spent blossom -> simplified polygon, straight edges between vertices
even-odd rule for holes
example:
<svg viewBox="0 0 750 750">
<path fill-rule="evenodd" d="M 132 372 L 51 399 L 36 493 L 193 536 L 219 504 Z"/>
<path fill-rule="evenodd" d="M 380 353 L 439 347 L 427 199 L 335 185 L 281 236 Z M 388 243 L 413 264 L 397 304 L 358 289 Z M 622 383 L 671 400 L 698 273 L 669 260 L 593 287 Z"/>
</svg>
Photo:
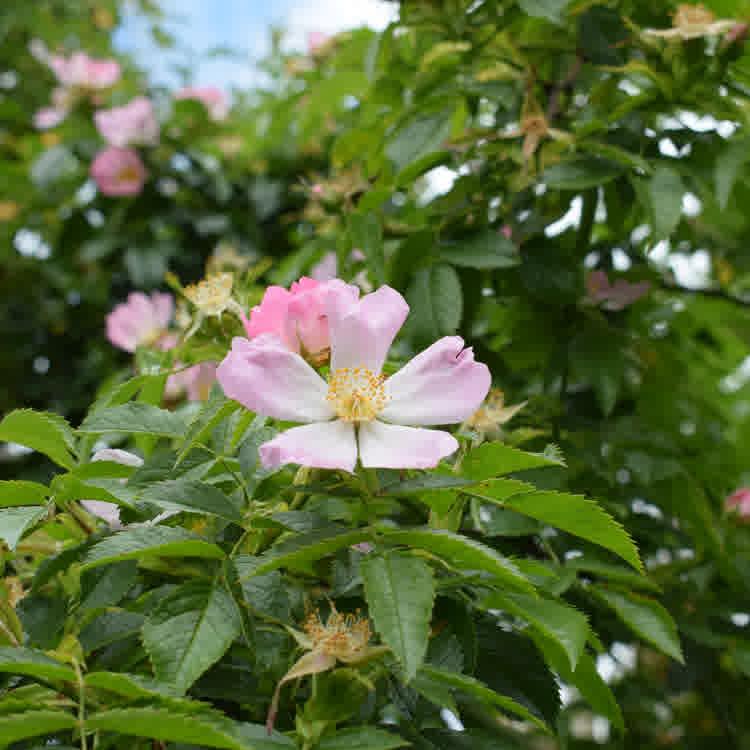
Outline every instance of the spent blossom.
<svg viewBox="0 0 750 750">
<path fill-rule="evenodd" d="M 737 25 L 737 21 L 728 19 L 717 21 L 713 13 L 701 4 L 680 4 L 674 14 L 672 29 L 644 29 L 643 34 L 648 37 L 662 38 L 669 40 L 688 40 L 708 36 L 715 36 L 728 31 Z"/>
<path fill-rule="evenodd" d="M 90 176 L 94 179 L 98 188 L 104 195 L 113 196 L 126 196 L 137 195 L 142 189 L 148 176 L 148 171 L 135 150 L 113 147 L 108 147 L 97 154 L 89 169 Z"/>
<path fill-rule="evenodd" d="M 227 94 L 217 87 L 205 86 L 207 87 L 186 87 L 178 90 L 173 95 L 176 100 L 196 100 L 202 103 L 208 112 L 211 119 L 215 121 L 221 121 L 225 120 L 229 112 L 229 102 Z"/>
<path fill-rule="evenodd" d="M 159 126 L 155 116 L 151 101 L 142 95 L 132 99 L 127 105 L 97 111 L 94 116 L 95 123 L 98 131 L 110 146 L 121 148 L 131 145 L 154 145 L 158 142 L 159 134 Z"/>
<path fill-rule="evenodd" d="M 155 292 L 148 296 L 141 292 L 133 292 L 128 295 L 127 301 L 116 306 L 106 317 L 106 332 L 108 340 L 116 347 L 132 353 L 141 346 L 154 344 L 165 336 L 173 312 L 174 302 L 171 294 Z"/>
<path fill-rule="evenodd" d="M 744 523 L 750 523 L 750 488 L 740 488 L 725 499 L 725 509 L 729 512 L 735 514 L 738 520 Z"/>
<path fill-rule="evenodd" d="M 487 365 L 475 362 L 472 350 L 457 336 L 441 338 L 387 379 L 381 371 L 391 344 L 410 310 L 402 295 L 386 285 L 359 299 L 359 289 L 336 279 L 323 286 L 322 309 L 326 316 L 331 349 L 330 373 L 327 382 L 300 356 L 289 349 L 277 334 L 263 334 L 252 340 L 235 337 L 230 351 L 217 370 L 218 379 L 226 394 L 256 413 L 277 419 L 307 423 L 284 431 L 260 447 L 261 462 L 268 469 L 288 463 L 353 472 L 358 461 L 366 468 L 430 468 L 459 448 L 456 439 L 446 431 L 419 428 L 411 425 L 439 425 L 464 422 L 476 411 L 489 390 L 491 378 Z"/>
</svg>

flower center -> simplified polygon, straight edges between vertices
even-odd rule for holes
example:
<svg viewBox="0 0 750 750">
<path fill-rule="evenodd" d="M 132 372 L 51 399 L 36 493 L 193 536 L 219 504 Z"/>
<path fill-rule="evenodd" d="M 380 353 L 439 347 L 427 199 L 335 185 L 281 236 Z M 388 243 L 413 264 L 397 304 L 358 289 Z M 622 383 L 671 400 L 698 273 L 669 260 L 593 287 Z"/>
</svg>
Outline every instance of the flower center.
<svg viewBox="0 0 750 750">
<path fill-rule="evenodd" d="M 384 384 L 385 376 L 375 374 L 367 368 L 338 368 L 331 373 L 329 381 L 329 390 L 326 398 L 341 419 L 352 422 L 365 422 L 372 421 L 379 412 L 385 407 L 387 400 Z"/>
<path fill-rule="evenodd" d="M 138 171 L 132 166 L 127 166 L 123 167 L 117 172 L 116 181 L 121 183 L 130 182 L 137 182 L 140 178 Z"/>
</svg>

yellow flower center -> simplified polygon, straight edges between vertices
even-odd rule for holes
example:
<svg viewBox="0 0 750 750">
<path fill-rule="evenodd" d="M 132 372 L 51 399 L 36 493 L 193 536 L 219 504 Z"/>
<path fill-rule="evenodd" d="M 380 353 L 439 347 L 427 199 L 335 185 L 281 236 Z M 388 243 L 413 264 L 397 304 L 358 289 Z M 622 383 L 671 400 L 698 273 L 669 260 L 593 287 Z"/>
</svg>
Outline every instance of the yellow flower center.
<svg viewBox="0 0 750 750">
<path fill-rule="evenodd" d="M 184 292 L 186 297 L 202 312 L 208 315 L 220 315 L 230 303 L 233 281 L 232 273 L 221 273 L 205 279 L 196 285 L 191 285 L 185 288 Z"/>
<path fill-rule="evenodd" d="M 386 395 L 384 386 L 385 376 L 375 374 L 367 368 L 339 368 L 332 372 L 329 381 L 329 390 L 326 398 L 341 419 L 352 422 L 365 422 L 372 421 L 385 406 L 388 400 Z"/>
<path fill-rule="evenodd" d="M 116 182 L 136 182 L 140 179 L 140 175 L 138 171 L 135 167 L 129 165 L 120 169 L 117 173 Z"/>
</svg>

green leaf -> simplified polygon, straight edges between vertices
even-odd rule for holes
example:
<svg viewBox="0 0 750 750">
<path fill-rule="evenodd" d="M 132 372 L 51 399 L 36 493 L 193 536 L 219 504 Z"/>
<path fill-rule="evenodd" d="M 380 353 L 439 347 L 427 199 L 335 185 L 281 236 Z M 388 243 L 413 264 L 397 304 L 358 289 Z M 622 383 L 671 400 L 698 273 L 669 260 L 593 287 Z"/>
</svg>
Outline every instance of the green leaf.
<svg viewBox="0 0 750 750">
<path fill-rule="evenodd" d="M 580 495 L 536 490 L 530 485 L 509 480 L 495 480 L 479 488 L 473 488 L 467 492 L 487 502 L 493 502 L 600 545 L 614 552 L 641 572 L 642 566 L 636 547 L 627 531 L 593 500 Z"/>
<path fill-rule="evenodd" d="M 84 567 L 89 567 L 119 560 L 134 559 L 149 556 L 176 557 L 199 557 L 221 559 L 226 555 L 217 545 L 206 541 L 201 537 L 183 529 L 163 526 L 145 526 L 137 528 L 129 528 L 103 540 L 92 547 L 84 560 Z"/>
<path fill-rule="evenodd" d="M 10 744 L 27 738 L 74 728 L 78 725 L 77 719 L 70 713 L 64 711 L 44 710 L 28 710 L 11 713 L 4 713 L 0 718 L 0 745 L 5 748 Z"/>
<path fill-rule="evenodd" d="M 79 607 L 81 611 L 116 605 L 135 583 L 137 575 L 137 563 L 133 560 L 124 560 L 104 566 L 100 566 L 83 571 L 80 580 L 81 590 Z"/>
<path fill-rule="evenodd" d="M 541 455 L 524 452 L 499 442 L 487 442 L 470 452 L 464 459 L 461 465 L 461 474 L 473 480 L 484 480 L 510 473 L 544 467 L 561 467 L 563 463 Z"/>
<path fill-rule="evenodd" d="M 186 584 L 162 601 L 144 624 L 142 629 L 144 646 L 149 653 L 157 679 L 172 684 L 183 693 L 210 667 L 224 655 L 234 639 L 242 634 L 242 625 L 235 601 L 223 587 L 197 582 Z"/>
<path fill-rule="evenodd" d="M 26 531 L 45 516 L 47 512 L 47 508 L 43 506 L 34 505 L 36 506 L 22 506 L 0 509 L 0 538 L 6 542 L 11 550 L 15 550 L 18 543 Z"/>
<path fill-rule="evenodd" d="M 520 254 L 515 244 L 501 233 L 493 229 L 488 229 L 480 233 L 462 240 L 455 241 L 443 246 L 440 251 L 440 259 L 453 265 L 484 270 L 505 269 L 519 265 L 521 261 Z"/>
<path fill-rule="evenodd" d="M 383 245 L 382 228 L 378 217 L 373 213 L 352 213 L 349 218 L 349 230 L 351 247 L 361 250 L 367 259 L 368 267 L 372 274 L 372 280 L 377 288 L 386 283 L 385 258 Z"/>
<path fill-rule="evenodd" d="M 648 193 L 651 206 L 654 231 L 653 239 L 661 239 L 670 235 L 676 228 L 681 218 L 682 200 L 685 190 L 680 174 L 668 166 L 660 165 L 656 169 L 649 183 Z"/>
<path fill-rule="evenodd" d="M 740 140 L 730 141 L 716 158 L 715 169 L 715 182 L 718 204 L 723 211 L 726 207 L 733 187 L 739 175 L 750 157 L 749 139 L 744 138 Z"/>
<path fill-rule="evenodd" d="M 684 662 L 676 626 L 669 612 L 656 600 L 631 592 L 617 590 L 597 585 L 592 585 L 587 588 L 595 597 L 609 606 L 627 626 L 639 636 L 679 662 Z"/>
<path fill-rule="evenodd" d="M 630 32 L 623 22 L 621 15 L 615 9 L 600 5 L 593 5 L 578 17 L 578 42 L 585 54 L 587 61 L 597 65 L 622 65 L 625 61 L 625 56 L 621 48 L 630 36 Z"/>
<path fill-rule="evenodd" d="M 228 750 L 278 750 L 282 748 L 295 749 L 296 745 L 292 740 L 277 732 L 267 734 L 264 726 L 234 721 L 216 712 L 205 710 L 198 713 L 186 713 L 167 706 L 153 707 L 134 707 L 100 712 L 87 717 L 87 728 L 149 738 L 169 742 L 180 742 L 207 747 L 224 748 Z"/>
<path fill-rule="evenodd" d="M 86 654 L 120 640 L 126 639 L 139 634 L 144 621 L 144 616 L 140 613 L 123 610 L 111 610 L 102 612 L 82 629 L 79 636 L 79 640 L 83 649 Z"/>
<path fill-rule="evenodd" d="M 35 450 L 46 455 L 56 463 L 66 469 L 71 469 L 75 462 L 71 454 L 74 450 L 74 441 L 73 434 L 67 422 L 61 416 L 51 413 L 25 409 L 13 411 L 6 415 L 0 424 L 0 441 L 14 442 Z"/>
<path fill-rule="evenodd" d="M 452 126 L 452 112 L 446 111 L 433 114 L 421 114 L 415 117 L 398 129 L 385 148 L 386 156 L 395 163 L 396 172 L 400 171 L 412 163 L 432 152 L 439 151 L 451 132 Z"/>
<path fill-rule="evenodd" d="M 412 556 L 395 554 L 378 557 L 369 557 L 362 560 L 360 568 L 370 615 L 378 632 L 402 665 L 407 682 L 414 678 L 424 659 L 428 642 L 430 622 L 435 595 L 435 582 L 432 568 L 422 560 Z"/>
<path fill-rule="evenodd" d="M 443 336 L 455 333 L 461 320 L 463 308 L 463 301 L 461 285 L 456 271 L 450 266 L 443 264 L 435 264 L 417 271 L 406 296 L 411 308 L 411 313 L 408 325 L 413 336 L 421 341 L 432 341 Z"/>
<path fill-rule="evenodd" d="M 613 582 L 623 584 L 632 588 L 641 588 L 658 594 L 662 590 L 660 585 L 644 574 L 638 574 L 623 566 L 602 562 L 590 556 L 585 555 L 566 561 L 565 568 L 592 574 L 598 577 L 605 578 Z"/>
<path fill-rule="evenodd" d="M 118 432 L 180 438 L 184 437 L 187 432 L 187 425 L 182 415 L 144 403 L 130 402 L 122 405 L 100 409 L 88 415 L 77 431 L 85 433 L 97 433 Z"/>
<path fill-rule="evenodd" d="M 467 479 L 454 475 L 438 475 L 426 473 L 425 474 L 382 487 L 378 494 L 380 496 L 397 496 L 408 494 L 420 493 L 425 491 L 440 490 L 444 489 L 449 490 L 477 485 L 479 480 Z"/>
<path fill-rule="evenodd" d="M 28 648 L 0 647 L 0 672 L 18 675 L 23 675 L 43 681 L 56 680 L 75 682 L 76 674 L 72 668 L 47 656 L 44 652 Z"/>
<path fill-rule="evenodd" d="M 175 469 L 179 466 L 191 450 L 200 443 L 206 443 L 210 439 L 211 433 L 215 426 L 228 417 L 241 406 L 237 401 L 228 401 L 223 394 L 214 392 L 190 425 L 182 447 L 175 461 Z"/>
<path fill-rule="evenodd" d="M 16 506 L 25 506 L 38 505 L 44 502 L 50 491 L 46 486 L 35 482 L 15 480 L 0 481 L 0 508 L 4 508 Z"/>
<path fill-rule="evenodd" d="M 570 190 L 575 191 L 589 189 L 606 183 L 618 177 L 623 171 L 620 166 L 609 161 L 592 157 L 581 157 L 573 160 L 552 165 L 546 168 L 538 180 L 554 190 Z"/>
<path fill-rule="evenodd" d="M 404 544 L 414 548 L 427 550 L 462 570 L 481 570 L 489 573 L 511 588 L 532 594 L 534 593 L 534 587 L 521 573 L 511 560 L 502 556 L 494 550 L 470 538 L 444 530 L 425 529 L 396 530 L 381 526 L 379 530 L 389 542 Z"/>
<path fill-rule="evenodd" d="M 494 592 L 482 600 L 481 606 L 486 609 L 502 609 L 523 619 L 559 644 L 563 649 L 568 659 L 570 669 L 574 670 L 583 651 L 589 634 L 589 626 L 586 616 L 572 607 L 560 602 L 508 592 Z"/>
<path fill-rule="evenodd" d="M 224 493 L 216 487 L 202 482 L 183 479 L 175 479 L 163 481 L 147 486 L 141 493 L 142 498 L 168 510 L 174 509 L 196 513 L 205 513 L 212 514 L 233 522 L 242 522 L 242 515 L 239 511 Z"/>
<path fill-rule="evenodd" d="M 542 17 L 556 23 L 561 23 L 563 19 L 563 14 L 570 0 L 518 0 L 521 8 L 524 12 L 531 16 Z"/>
<path fill-rule="evenodd" d="M 547 725 L 523 706 L 510 698 L 500 695 L 476 679 L 467 675 L 446 671 L 430 665 L 424 665 L 420 671 L 435 681 L 441 682 L 486 704 L 492 705 L 533 723 L 544 731 L 549 732 Z"/>
<path fill-rule="evenodd" d="M 317 743 L 316 750 L 389 750 L 411 744 L 402 738 L 390 732 L 370 726 L 342 729 L 335 734 L 325 737 Z"/>
<path fill-rule="evenodd" d="M 168 683 L 158 682 L 140 675 L 117 672 L 99 671 L 86 674 L 84 681 L 87 687 L 105 690 L 130 699 L 152 698 L 164 696 L 178 698 L 181 694 L 177 687 Z"/>
</svg>

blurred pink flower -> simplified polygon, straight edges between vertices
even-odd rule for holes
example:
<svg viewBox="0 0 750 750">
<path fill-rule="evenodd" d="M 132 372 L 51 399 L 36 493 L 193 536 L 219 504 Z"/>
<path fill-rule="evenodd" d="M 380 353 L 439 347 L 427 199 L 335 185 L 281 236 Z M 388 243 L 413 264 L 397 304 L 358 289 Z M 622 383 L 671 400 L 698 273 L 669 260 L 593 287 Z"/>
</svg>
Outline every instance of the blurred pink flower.
<svg viewBox="0 0 750 750">
<path fill-rule="evenodd" d="M 315 54 L 330 38 L 329 34 L 319 31 L 309 31 L 307 34 L 307 38 L 308 54 Z"/>
<path fill-rule="evenodd" d="M 207 361 L 195 365 L 182 373 L 183 379 L 187 393 L 188 400 L 193 401 L 205 401 L 208 397 L 211 387 L 216 380 L 217 362 Z"/>
<path fill-rule="evenodd" d="M 94 116 L 95 123 L 99 133 L 111 146 L 122 148 L 131 145 L 153 145 L 158 142 L 159 134 L 159 126 L 150 100 L 142 95 L 133 99 L 126 105 L 109 109 L 97 111 Z"/>
<path fill-rule="evenodd" d="M 172 294 L 155 292 L 149 297 L 141 292 L 133 292 L 128 295 L 127 301 L 116 306 L 106 317 L 106 336 L 114 346 L 132 353 L 140 346 L 160 343 L 160 348 L 166 350 L 175 345 L 176 339 L 169 343 L 165 334 L 173 313 L 174 303 Z"/>
<path fill-rule="evenodd" d="M 35 114 L 33 120 L 34 127 L 41 130 L 48 129 L 56 126 L 66 118 L 72 108 L 74 99 L 69 89 L 62 87 L 56 87 L 52 92 L 51 96 L 52 100 L 52 106 L 40 109 Z"/>
<path fill-rule="evenodd" d="M 219 88 L 207 86 L 205 87 L 185 87 L 173 93 L 174 99 L 181 100 L 189 99 L 201 101 L 206 108 L 211 118 L 215 121 L 222 121 L 226 119 L 229 111 L 229 102 L 227 94 Z"/>
<path fill-rule="evenodd" d="M 104 195 L 115 196 L 125 196 L 136 195 L 141 191 L 149 174 L 135 150 L 112 147 L 108 147 L 98 153 L 90 167 L 90 175 L 95 181 L 99 189 Z"/>
<path fill-rule="evenodd" d="M 324 381 L 312 367 L 274 334 L 264 334 L 253 340 L 235 337 L 230 351 L 217 370 L 217 377 L 226 394 L 258 414 L 281 420 L 309 423 L 283 432 L 259 448 L 263 465 L 269 469 L 288 463 L 353 471 L 358 460 L 366 467 L 397 468 L 429 468 L 458 449 L 458 441 L 448 432 L 411 427 L 406 425 L 436 425 L 462 422 L 477 410 L 489 390 L 491 378 L 487 365 L 476 362 L 460 337 L 444 337 L 419 354 L 388 379 L 380 373 L 391 344 L 410 310 L 402 295 L 386 286 L 359 299 L 359 289 L 337 279 L 322 286 L 322 309 L 328 321 L 331 346 L 331 362 L 328 382 Z"/>
<path fill-rule="evenodd" d="M 332 251 L 325 254 L 318 263 L 312 266 L 310 270 L 310 274 L 311 278 L 319 282 L 324 282 L 329 281 L 337 277 L 338 269 L 337 254 Z M 360 249 L 356 248 L 351 251 L 349 258 L 353 262 L 361 262 L 367 259 L 364 254 Z M 361 271 L 355 279 L 355 283 L 361 288 L 365 288 L 368 284 L 366 277 L 366 272 Z"/>
<path fill-rule="evenodd" d="M 650 282 L 646 281 L 631 283 L 624 279 L 617 279 L 614 285 L 610 285 L 608 274 L 600 269 L 589 273 L 586 279 L 587 295 L 584 299 L 584 303 L 598 305 L 609 311 L 619 311 L 632 304 L 646 294 L 650 287 Z"/>
<path fill-rule="evenodd" d="M 119 63 L 115 60 L 110 59 L 104 60 L 91 58 L 84 52 L 79 51 L 72 54 L 69 59 L 59 55 L 52 55 L 47 59 L 48 64 L 63 86 L 91 89 L 100 89 L 112 87 L 119 79 L 121 72 Z"/>
<path fill-rule="evenodd" d="M 736 491 L 725 499 L 725 509 L 729 512 L 736 514 L 739 520 L 746 523 L 750 523 L 750 488 L 741 488 Z"/>
<path fill-rule="evenodd" d="M 106 521 L 113 531 L 119 530 L 123 528 L 119 515 L 119 508 L 117 504 L 104 501 L 90 500 L 80 500 L 81 504 L 89 513 Z M 137 468 L 143 465 L 144 461 L 138 456 L 125 450 L 115 449 L 103 449 L 98 451 L 92 456 L 91 461 L 110 461 Z M 125 478 L 120 481 L 125 484 Z"/>
<path fill-rule="evenodd" d="M 277 286 L 268 286 L 260 305 L 252 308 L 249 320 L 243 316 L 248 338 L 252 339 L 263 334 L 273 333 L 291 352 L 313 355 L 318 355 L 330 348 L 328 320 L 324 306 L 324 299 L 326 292 L 326 285 L 307 277 L 302 277 L 299 281 L 292 284 L 290 290 Z"/>
</svg>

